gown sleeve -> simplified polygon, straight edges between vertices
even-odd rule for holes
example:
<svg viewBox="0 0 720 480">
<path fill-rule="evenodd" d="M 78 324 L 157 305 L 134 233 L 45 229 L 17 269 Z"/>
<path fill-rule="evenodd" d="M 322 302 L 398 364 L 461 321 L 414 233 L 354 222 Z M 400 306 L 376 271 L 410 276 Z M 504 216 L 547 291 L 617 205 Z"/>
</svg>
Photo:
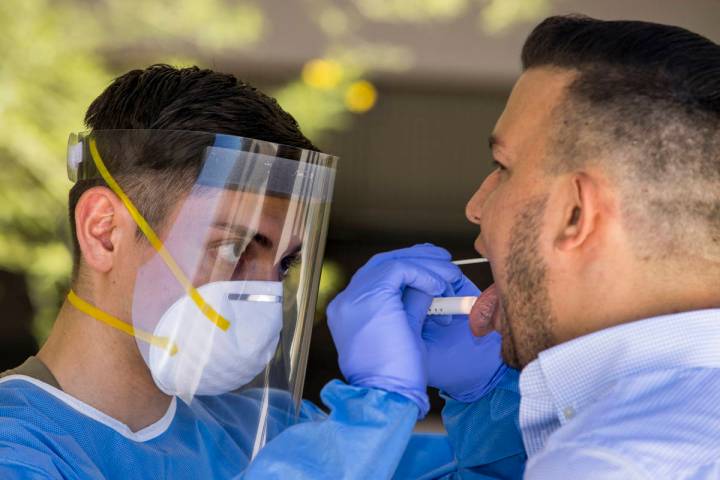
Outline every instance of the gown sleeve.
<svg viewBox="0 0 720 480">
<path fill-rule="evenodd" d="M 519 374 L 517 370 L 509 369 L 495 388 L 477 401 L 470 403 L 458 402 L 444 395 L 446 403 L 442 413 L 443 421 L 448 433 L 448 440 L 454 452 L 457 472 L 447 478 L 470 479 L 522 479 L 527 458 L 519 426 L 519 415 L 520 396 L 518 384 Z"/>
<path fill-rule="evenodd" d="M 474 403 L 462 403 L 445 396 L 446 405 L 443 411 L 443 420 L 449 435 L 412 434 L 418 412 L 416 405 L 401 395 L 381 390 L 350 386 L 336 380 L 326 385 L 321 394 L 322 401 L 330 410 L 329 416 L 308 401 L 303 404 L 302 422 L 285 430 L 265 446 L 245 471 L 242 478 L 246 480 L 283 478 L 306 479 L 515 479 L 522 478 L 526 457 L 518 422 L 519 396 L 517 371 L 509 369 L 495 389 Z"/>
<path fill-rule="evenodd" d="M 314 406 L 304 404 L 302 417 L 305 421 L 286 429 L 265 446 L 246 469 L 242 477 L 246 480 L 265 479 L 387 479 L 392 478 L 409 443 L 418 414 L 418 408 L 415 403 L 401 395 L 377 389 L 350 386 L 336 380 L 327 384 L 321 393 L 322 402 L 330 409 L 330 414 L 323 418 Z"/>
</svg>

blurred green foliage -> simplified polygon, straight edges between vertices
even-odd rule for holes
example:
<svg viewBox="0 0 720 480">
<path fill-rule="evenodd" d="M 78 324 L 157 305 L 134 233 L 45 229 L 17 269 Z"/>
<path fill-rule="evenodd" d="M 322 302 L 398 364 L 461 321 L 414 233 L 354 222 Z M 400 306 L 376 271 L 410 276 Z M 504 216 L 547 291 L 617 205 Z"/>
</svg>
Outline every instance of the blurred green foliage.
<svg viewBox="0 0 720 480">
<path fill-rule="evenodd" d="M 92 20 L 90 12 L 64 4 L 52 4 L 47 0 L 25 0 L 21 2 L 0 2 L 0 116 L 3 126 L 0 130 L 0 211 L 0 265 L 4 268 L 26 272 L 31 295 L 36 311 L 36 332 L 40 338 L 46 336 L 70 268 L 70 256 L 62 241 L 67 236 L 66 207 L 66 194 L 69 184 L 64 174 L 64 147 L 69 131 L 81 129 L 84 110 L 90 100 L 102 90 L 110 77 L 99 57 L 94 53 L 99 45 L 91 40 L 101 38 L 98 24 Z"/>
<path fill-rule="evenodd" d="M 68 285 L 71 262 L 68 247 L 67 194 L 70 184 L 65 175 L 65 146 L 68 133 L 83 129 L 82 121 L 86 107 L 117 74 L 152 63 L 201 64 L 203 58 L 251 47 L 267 35 L 268 27 L 261 0 L 2 0 L 0 6 L 0 165 L 0 267 L 25 273 L 36 312 L 35 331 L 40 342 L 46 337 Z M 406 47 L 368 41 L 354 35 L 363 21 L 418 23 L 451 20 L 467 12 L 470 4 L 481 5 L 482 27 L 495 33 L 515 22 L 543 13 L 550 0 L 356 0 L 347 3 L 330 0 L 298 0 L 327 39 L 327 50 L 320 59 L 309 61 L 298 78 L 273 93 L 284 108 L 295 115 L 306 134 L 316 140 L 327 132 L 348 127 L 354 114 L 370 110 L 378 99 L 374 86 L 366 78 L 378 70 L 402 70 L 412 67 L 413 55 Z M 324 305 L 341 284 L 343 273 L 338 265 L 325 265 L 319 304 Z"/>
<path fill-rule="evenodd" d="M 67 288 L 71 261 L 68 247 L 67 194 L 70 184 L 64 173 L 65 146 L 69 132 L 83 130 L 84 109 L 105 87 L 115 75 L 132 66 L 128 65 L 109 65 L 103 52 L 151 45 L 159 52 L 152 63 L 178 59 L 172 56 L 170 45 L 180 41 L 191 43 L 198 54 L 221 48 L 247 46 L 260 39 L 263 31 L 263 14 L 260 8 L 248 2 L 236 2 L 229 8 L 223 7 L 221 0 L 158 0 L 151 2 L 135 0 L 89 2 L 79 0 L 24 0 L 0 2 L 0 116 L 4 125 L 0 132 L 0 224 L 0 267 L 25 273 L 36 310 L 35 333 L 41 341 L 47 336 L 58 307 Z M 190 59 L 184 59 L 182 63 L 195 63 Z"/>
</svg>

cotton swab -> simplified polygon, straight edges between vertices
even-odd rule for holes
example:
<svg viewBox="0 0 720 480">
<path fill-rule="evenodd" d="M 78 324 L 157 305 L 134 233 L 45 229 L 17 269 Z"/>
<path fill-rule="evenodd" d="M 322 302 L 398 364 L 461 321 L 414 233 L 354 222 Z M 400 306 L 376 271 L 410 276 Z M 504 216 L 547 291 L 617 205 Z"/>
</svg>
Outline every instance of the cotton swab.
<svg viewBox="0 0 720 480">
<path fill-rule="evenodd" d="M 472 258 L 470 259 L 465 259 L 452 261 L 452 263 L 459 266 L 464 265 L 483 263 L 485 263 L 489 262 L 489 260 L 485 258 Z"/>
<path fill-rule="evenodd" d="M 469 314 L 477 298 L 474 296 L 465 296 L 463 297 L 438 297 L 434 298 L 427 314 L 430 315 L 465 315 Z M 483 258 L 473 258 L 452 261 L 452 263 L 459 266 L 464 265 L 483 263 L 487 263 L 489 259 Z"/>
</svg>

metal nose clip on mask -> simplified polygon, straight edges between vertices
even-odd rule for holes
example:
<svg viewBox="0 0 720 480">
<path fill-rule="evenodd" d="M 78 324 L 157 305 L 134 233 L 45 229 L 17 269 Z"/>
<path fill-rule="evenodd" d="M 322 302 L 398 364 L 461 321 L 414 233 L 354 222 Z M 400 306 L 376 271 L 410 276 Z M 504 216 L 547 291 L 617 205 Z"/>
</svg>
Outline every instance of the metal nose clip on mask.
<svg viewBox="0 0 720 480">
<path fill-rule="evenodd" d="M 188 295 L 181 297 L 167 310 L 158 323 L 154 333 L 156 337 L 174 338 L 182 354 L 174 355 L 166 349 L 151 345 L 147 362 L 155 382 L 164 393 L 185 398 L 192 394 L 203 395 L 219 395 L 239 388 L 248 383 L 260 373 L 270 361 L 277 347 L 282 327 L 282 283 L 261 281 L 227 281 L 209 283 L 198 288 L 198 292 L 216 311 L 230 322 L 230 327 L 226 333 L 212 327 L 198 307 Z"/>
<path fill-rule="evenodd" d="M 255 414 L 260 445 L 282 429 L 269 426 L 268 407 L 279 398 L 286 399 L 272 409 L 297 409 L 301 399 L 311 328 L 313 323 L 337 158 L 317 152 L 241 137 L 198 132 L 155 130 L 108 130 L 72 135 L 68 147 L 68 173 L 72 181 L 99 180 L 114 192 L 135 221 L 143 237 L 137 240 L 136 252 L 142 260 L 131 284 L 132 296 L 123 308 L 131 318 L 117 318 L 70 292 L 68 299 L 73 306 L 111 327 L 133 337 L 158 389 L 192 403 L 198 396 L 236 396 L 261 402 Z M 148 192 L 137 185 L 151 185 L 161 193 L 148 204 Z M 243 425 L 252 424 L 253 416 L 244 410 Z"/>
</svg>

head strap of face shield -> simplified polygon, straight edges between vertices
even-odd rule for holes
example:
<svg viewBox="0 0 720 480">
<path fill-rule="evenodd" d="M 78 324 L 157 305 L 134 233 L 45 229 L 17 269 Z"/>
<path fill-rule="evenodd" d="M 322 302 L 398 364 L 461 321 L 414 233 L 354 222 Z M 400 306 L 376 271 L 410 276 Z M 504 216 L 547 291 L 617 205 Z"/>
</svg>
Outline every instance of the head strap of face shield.
<svg viewBox="0 0 720 480">
<path fill-rule="evenodd" d="M 72 289 L 67 296 L 69 303 L 78 310 L 108 325 L 129 335 L 137 338 L 149 344 L 168 351 L 170 356 L 174 355 L 178 352 L 178 348 L 176 344 L 166 337 L 157 336 L 140 329 L 136 328 L 98 308 L 79 297 Z"/>
<path fill-rule="evenodd" d="M 95 139 L 87 138 L 88 148 L 95 167 L 100 175 L 110 188 L 120 199 L 140 229 L 168 267 L 173 275 L 206 318 L 223 331 L 227 331 L 230 326 L 230 322 L 216 311 L 211 305 L 207 303 L 191 283 L 158 236 L 107 169 L 99 153 Z M 110 326 L 142 340 L 170 351 L 172 355 L 177 352 L 177 346 L 164 339 L 133 328 L 125 323 L 82 300 L 72 290 L 68 296 L 68 301 L 76 308 Z"/>
<path fill-rule="evenodd" d="M 111 133 L 128 136 L 128 146 L 133 145 L 133 135 L 141 143 L 154 135 L 184 134 L 201 138 L 213 139 L 213 145 L 204 147 L 204 152 L 197 153 L 203 156 L 202 164 L 196 184 L 204 186 L 233 189 L 255 193 L 287 197 L 295 196 L 326 202 L 331 200 L 335 169 L 327 166 L 334 157 L 320 152 L 231 135 L 191 132 L 136 130 L 97 132 L 101 134 Z M 73 181 L 100 178 L 107 179 L 99 170 L 93 154 L 90 150 L 90 140 L 95 139 L 93 133 L 80 133 L 70 135 L 67 160 L 68 177 Z"/>
</svg>

